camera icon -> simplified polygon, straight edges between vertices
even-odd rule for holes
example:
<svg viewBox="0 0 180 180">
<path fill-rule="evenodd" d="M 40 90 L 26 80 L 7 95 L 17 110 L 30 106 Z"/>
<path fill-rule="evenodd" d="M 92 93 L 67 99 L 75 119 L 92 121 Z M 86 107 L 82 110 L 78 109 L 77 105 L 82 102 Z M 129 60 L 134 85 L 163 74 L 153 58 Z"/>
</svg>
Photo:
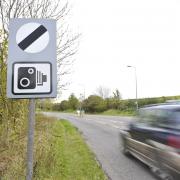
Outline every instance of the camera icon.
<svg viewBox="0 0 180 180">
<path fill-rule="evenodd" d="M 37 85 L 38 86 L 43 86 L 43 83 L 46 82 L 47 82 L 47 75 L 45 75 L 40 71 L 39 71 L 34 67 L 19 67 L 18 70 L 18 88 L 21 89 L 35 89 Z"/>
</svg>

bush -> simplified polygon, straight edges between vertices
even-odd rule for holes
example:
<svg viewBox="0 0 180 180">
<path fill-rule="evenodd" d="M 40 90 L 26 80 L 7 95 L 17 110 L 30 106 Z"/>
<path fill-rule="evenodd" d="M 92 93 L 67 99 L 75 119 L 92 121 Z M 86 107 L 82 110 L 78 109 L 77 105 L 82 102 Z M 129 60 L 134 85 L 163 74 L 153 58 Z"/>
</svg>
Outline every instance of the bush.
<svg viewBox="0 0 180 180">
<path fill-rule="evenodd" d="M 92 95 L 87 98 L 89 99 L 86 99 L 83 103 L 83 104 L 85 111 L 93 113 L 96 112 L 102 112 L 106 110 L 107 109 L 107 105 L 105 101 L 99 96 L 95 95 Z"/>
<path fill-rule="evenodd" d="M 26 127 L 27 111 L 27 100 L 20 100 L 8 99 L 6 95 L 6 85 L 7 77 L 6 79 L 7 69 L 7 42 L 5 39 L 0 45 L 0 96 L 0 152 L 4 152 L 10 149 L 15 146 L 16 146 L 16 141 L 14 140 L 20 138 L 20 134 L 24 133 L 23 132 Z M 0 177 L 2 172 L 1 165 L 1 160 L 4 158 L 1 154 L 0 159 Z M 11 147 L 10 145 L 11 142 Z"/>
</svg>

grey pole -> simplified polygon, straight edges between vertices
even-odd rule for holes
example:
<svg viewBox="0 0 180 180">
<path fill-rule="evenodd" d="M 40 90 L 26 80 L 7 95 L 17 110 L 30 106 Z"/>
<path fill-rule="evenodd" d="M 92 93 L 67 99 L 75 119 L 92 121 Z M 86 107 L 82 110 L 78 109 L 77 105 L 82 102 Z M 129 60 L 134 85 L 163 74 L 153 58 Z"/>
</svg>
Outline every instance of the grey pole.
<svg viewBox="0 0 180 180">
<path fill-rule="evenodd" d="M 27 167 L 26 176 L 26 180 L 32 180 L 33 176 L 33 152 L 34 138 L 34 134 L 35 118 L 35 99 L 30 99 L 29 102 L 29 108 L 28 125 L 28 134 L 27 151 Z"/>
<path fill-rule="evenodd" d="M 137 67 L 133 66 L 128 65 L 127 67 L 131 67 L 134 68 L 135 78 L 135 82 L 136 88 L 135 86 L 136 90 L 135 88 L 136 92 L 136 110 L 138 110 L 138 101 L 137 88 L 137 77 L 136 68 Z"/>
<path fill-rule="evenodd" d="M 135 77 L 136 89 L 136 108 L 138 111 L 138 102 L 137 95 L 138 97 L 137 92 L 137 78 L 136 67 L 134 67 L 135 73 Z"/>
</svg>

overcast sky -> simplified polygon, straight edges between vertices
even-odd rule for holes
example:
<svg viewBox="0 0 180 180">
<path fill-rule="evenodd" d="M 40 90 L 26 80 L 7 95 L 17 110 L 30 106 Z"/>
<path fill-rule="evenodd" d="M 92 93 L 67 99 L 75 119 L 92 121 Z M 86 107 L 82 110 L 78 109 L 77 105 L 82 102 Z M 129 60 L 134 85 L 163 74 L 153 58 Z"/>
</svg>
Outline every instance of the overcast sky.
<svg viewBox="0 0 180 180">
<path fill-rule="evenodd" d="M 90 94 L 94 93 L 97 86 L 104 86 L 114 91 L 117 87 L 121 93 L 123 98 L 135 98 L 135 77 L 133 68 L 127 68 L 127 65 L 135 66 L 137 70 L 138 88 L 138 97 L 147 97 L 173 95 L 180 95 L 180 3 L 173 0 L 90 0 L 86 1 L 80 0 L 73 0 L 72 5 L 72 15 L 70 23 L 75 32 L 83 33 L 80 42 L 79 51 L 76 55 L 76 60 L 73 67 L 73 72 L 69 78 L 70 85 L 67 90 L 62 93 L 61 100 L 66 99 L 73 91 L 77 97 L 85 90 L 86 97 Z"/>
</svg>

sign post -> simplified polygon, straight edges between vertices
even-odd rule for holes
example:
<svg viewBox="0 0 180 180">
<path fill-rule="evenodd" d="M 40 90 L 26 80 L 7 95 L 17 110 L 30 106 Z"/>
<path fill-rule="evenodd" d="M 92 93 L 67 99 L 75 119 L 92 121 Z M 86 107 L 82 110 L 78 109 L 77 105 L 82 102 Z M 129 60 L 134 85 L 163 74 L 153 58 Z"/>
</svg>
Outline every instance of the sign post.
<svg viewBox="0 0 180 180">
<path fill-rule="evenodd" d="M 35 98 L 51 98 L 56 97 L 57 93 L 57 76 L 56 53 L 56 21 L 51 19 L 20 19 L 17 18 L 10 20 L 9 29 L 8 56 L 7 83 L 7 97 L 10 98 L 29 99 L 28 131 L 27 154 L 27 167 L 26 180 L 32 180 L 33 174 L 33 151 L 34 137 L 35 115 Z"/>
<path fill-rule="evenodd" d="M 26 180 L 32 180 L 33 174 L 33 150 L 34 138 L 34 134 L 35 118 L 35 99 L 30 99 L 29 102 L 29 107 L 28 124 L 28 134 L 27 151 L 27 167 L 26 176 Z"/>
</svg>

